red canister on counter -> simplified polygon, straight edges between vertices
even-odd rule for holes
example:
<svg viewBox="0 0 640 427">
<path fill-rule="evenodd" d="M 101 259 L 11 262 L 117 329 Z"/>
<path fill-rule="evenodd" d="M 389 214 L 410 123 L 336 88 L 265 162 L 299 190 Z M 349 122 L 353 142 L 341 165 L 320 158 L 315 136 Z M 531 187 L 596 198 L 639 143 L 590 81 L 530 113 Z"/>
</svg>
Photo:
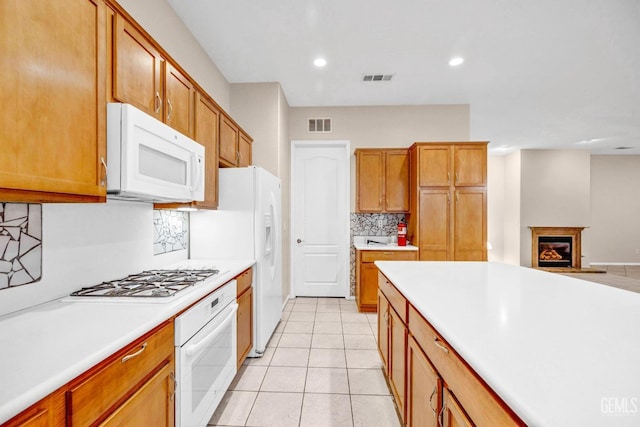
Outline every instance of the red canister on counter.
<svg viewBox="0 0 640 427">
<path fill-rule="evenodd" d="M 407 226 L 403 219 L 398 223 L 397 236 L 397 242 L 398 246 L 406 246 L 407 242 L 406 238 L 407 232 Z"/>
</svg>

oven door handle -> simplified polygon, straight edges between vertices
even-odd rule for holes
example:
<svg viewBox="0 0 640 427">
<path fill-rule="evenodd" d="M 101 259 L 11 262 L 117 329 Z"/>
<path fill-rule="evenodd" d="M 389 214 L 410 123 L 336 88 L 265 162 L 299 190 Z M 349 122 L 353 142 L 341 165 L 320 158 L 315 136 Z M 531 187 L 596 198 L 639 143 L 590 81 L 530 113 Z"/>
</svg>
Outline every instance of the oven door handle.
<svg viewBox="0 0 640 427">
<path fill-rule="evenodd" d="M 194 355 L 199 353 L 205 347 L 215 338 L 231 319 L 236 314 L 238 307 L 238 303 L 233 303 L 231 307 L 231 311 L 228 316 L 224 319 L 218 327 L 208 334 L 197 343 L 190 346 L 186 349 L 185 354 L 187 357 L 191 357 Z"/>
</svg>

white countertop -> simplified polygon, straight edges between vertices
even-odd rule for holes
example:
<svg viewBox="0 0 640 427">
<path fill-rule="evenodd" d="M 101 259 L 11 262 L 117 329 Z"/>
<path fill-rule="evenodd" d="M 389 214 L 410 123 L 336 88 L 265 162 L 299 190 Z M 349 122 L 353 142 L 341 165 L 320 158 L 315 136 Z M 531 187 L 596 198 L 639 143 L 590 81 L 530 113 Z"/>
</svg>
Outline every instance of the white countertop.
<svg viewBox="0 0 640 427">
<path fill-rule="evenodd" d="M 640 426 L 640 294 L 543 271 L 497 263 L 473 262 L 398 262 L 376 261 L 376 265 L 398 289 L 502 399 L 530 426 Z"/>
<path fill-rule="evenodd" d="M 179 293 L 173 298 L 161 303 L 147 302 L 123 302 L 110 299 L 58 300 L 0 317 L 0 400 L 0 423 L 4 422 L 57 389 L 204 296 L 208 294 L 254 264 L 253 260 L 225 261 L 213 262 L 223 272 L 213 280 Z M 203 264 L 205 260 L 190 260 L 179 264 L 185 266 L 190 263 Z"/>
<path fill-rule="evenodd" d="M 390 236 L 354 236 L 353 245 L 357 250 L 368 250 L 391 251 L 417 251 L 418 247 L 412 245 L 400 246 L 397 245 L 397 241 Z M 384 244 L 367 244 L 366 240 L 372 240 L 382 242 Z"/>
</svg>

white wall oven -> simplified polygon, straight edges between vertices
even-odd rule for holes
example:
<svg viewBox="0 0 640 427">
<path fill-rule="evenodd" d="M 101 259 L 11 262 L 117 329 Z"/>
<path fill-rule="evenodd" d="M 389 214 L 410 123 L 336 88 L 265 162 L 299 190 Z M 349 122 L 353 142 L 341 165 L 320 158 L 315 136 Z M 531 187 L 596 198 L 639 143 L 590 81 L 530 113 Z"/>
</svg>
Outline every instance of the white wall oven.
<svg viewBox="0 0 640 427">
<path fill-rule="evenodd" d="M 175 319 L 176 366 L 178 389 L 176 396 L 176 427 L 203 427 L 207 424 L 231 383 L 237 371 L 236 342 L 237 327 L 236 318 L 237 307 L 236 298 L 237 281 L 232 280 L 199 302 Z"/>
</svg>

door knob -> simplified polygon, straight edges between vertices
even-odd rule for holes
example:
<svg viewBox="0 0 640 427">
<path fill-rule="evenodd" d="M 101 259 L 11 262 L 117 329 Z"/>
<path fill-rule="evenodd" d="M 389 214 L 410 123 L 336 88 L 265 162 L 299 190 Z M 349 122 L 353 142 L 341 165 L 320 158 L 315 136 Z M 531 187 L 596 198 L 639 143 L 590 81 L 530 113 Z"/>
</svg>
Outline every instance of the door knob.
<svg viewBox="0 0 640 427">
<path fill-rule="evenodd" d="M 297 241 L 298 244 L 302 243 L 302 240 L 298 238 Z"/>
</svg>

